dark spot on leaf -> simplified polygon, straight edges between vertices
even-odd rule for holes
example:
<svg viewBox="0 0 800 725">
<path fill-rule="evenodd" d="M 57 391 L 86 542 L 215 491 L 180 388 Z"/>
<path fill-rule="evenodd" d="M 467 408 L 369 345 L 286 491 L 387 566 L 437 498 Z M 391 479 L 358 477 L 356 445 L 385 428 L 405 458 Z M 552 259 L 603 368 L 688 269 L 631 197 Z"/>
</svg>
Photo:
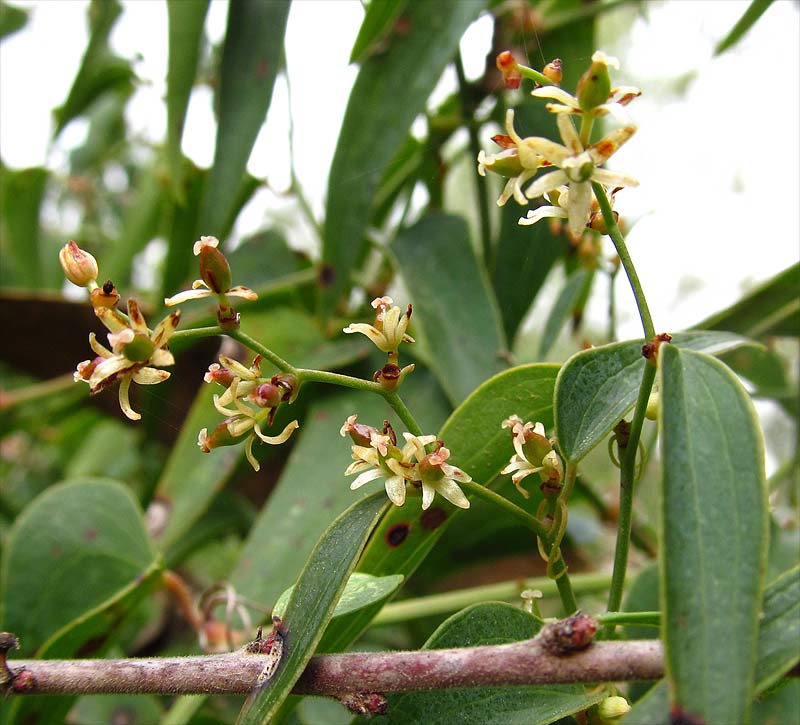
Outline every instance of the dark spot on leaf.
<svg viewBox="0 0 800 725">
<path fill-rule="evenodd" d="M 404 542 L 408 536 L 410 529 L 409 523 L 398 523 L 389 528 L 386 534 L 386 539 L 387 543 L 390 547 L 394 547 L 398 546 Z"/>
<path fill-rule="evenodd" d="M 88 528 L 84 533 L 84 538 L 88 541 L 93 541 L 97 538 L 98 534 L 97 530 L 93 528 Z"/>
<path fill-rule="evenodd" d="M 597 82 L 598 80 L 598 75 L 594 74 L 591 77 L 591 81 L 593 82 Z"/>
<path fill-rule="evenodd" d="M 683 710 L 681 706 L 673 703 L 670 713 L 670 725 L 705 725 L 705 721 L 701 718 L 691 715 Z"/>
<path fill-rule="evenodd" d="M 329 264 L 324 264 L 320 266 L 318 274 L 318 285 L 323 288 L 330 286 L 335 281 L 336 275 L 335 267 Z"/>
<path fill-rule="evenodd" d="M 57 558 L 61 556 L 62 552 L 61 548 L 57 546 L 53 546 L 55 547 L 52 547 L 51 552 L 52 557 Z"/>
<path fill-rule="evenodd" d="M 422 528 L 426 531 L 430 531 L 434 530 L 444 523 L 447 518 L 447 514 L 442 508 L 437 507 L 426 510 L 420 517 L 420 521 Z"/>
</svg>

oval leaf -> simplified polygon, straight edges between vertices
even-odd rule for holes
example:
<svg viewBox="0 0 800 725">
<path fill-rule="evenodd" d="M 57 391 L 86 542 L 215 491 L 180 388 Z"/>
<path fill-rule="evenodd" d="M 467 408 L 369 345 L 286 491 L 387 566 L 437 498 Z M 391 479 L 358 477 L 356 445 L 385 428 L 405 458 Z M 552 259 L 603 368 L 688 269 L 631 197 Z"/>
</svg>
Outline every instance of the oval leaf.
<svg viewBox="0 0 800 725">
<path fill-rule="evenodd" d="M 746 722 L 753 693 L 759 618 L 767 543 L 767 506 L 763 443 L 751 401 L 731 370 L 707 355 L 664 345 L 659 356 L 661 401 L 660 432 L 663 455 L 662 498 L 663 557 L 661 563 L 661 597 L 665 626 L 666 667 L 671 684 L 671 700 L 686 716 L 708 722 Z"/>
<path fill-rule="evenodd" d="M 386 721 L 399 725 L 414 722 L 435 723 L 445 725 L 457 723 L 484 723 L 532 725 L 545 725 L 585 709 L 607 696 L 604 691 L 587 696 L 580 685 L 562 686 L 483 687 L 390 694 Z M 425 645 L 423 649 L 439 649 L 504 644 L 532 638 L 539 629 L 538 623 L 532 616 L 509 604 L 490 602 L 472 606 L 452 616 L 437 629 Z"/>
<path fill-rule="evenodd" d="M 382 491 L 358 501 L 335 520 L 318 542 L 296 584 L 288 604 L 282 625 L 285 629 L 283 656 L 274 675 L 251 693 L 239 715 L 237 722 L 247 725 L 269 722 L 290 692 L 315 650 L 367 539 L 378 522 L 382 512 L 390 505 Z"/>
<path fill-rule="evenodd" d="M 577 462 L 599 443 L 628 412 L 636 402 L 645 362 L 641 354 L 642 342 L 635 340 L 615 343 L 582 351 L 573 356 L 564 364 L 556 384 L 555 411 L 557 435 L 561 452 L 569 462 Z M 682 348 L 715 353 L 722 352 L 745 343 L 745 339 L 730 333 L 697 331 L 678 333 L 673 336 L 672 345 Z"/>
</svg>

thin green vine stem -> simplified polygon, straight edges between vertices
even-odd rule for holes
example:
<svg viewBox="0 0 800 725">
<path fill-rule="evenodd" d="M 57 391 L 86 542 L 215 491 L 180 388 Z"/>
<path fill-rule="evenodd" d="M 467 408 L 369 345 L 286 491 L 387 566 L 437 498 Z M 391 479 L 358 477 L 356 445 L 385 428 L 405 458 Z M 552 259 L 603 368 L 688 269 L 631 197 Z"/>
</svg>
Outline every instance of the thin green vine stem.
<svg viewBox="0 0 800 725">
<path fill-rule="evenodd" d="M 537 518 L 499 494 L 481 484 L 473 481 L 463 483 L 459 482 L 459 486 L 472 493 L 476 496 L 501 509 L 508 513 L 529 529 L 533 531 L 537 537 L 546 538 L 549 534 L 549 527 Z"/>
<path fill-rule="evenodd" d="M 195 339 L 209 337 L 223 334 L 223 332 L 219 326 L 208 326 L 175 331 L 171 336 L 169 340 L 185 339 Z"/>
<path fill-rule="evenodd" d="M 553 81 L 542 73 L 534 69 L 517 63 L 517 69 L 523 77 L 527 78 L 542 86 L 550 86 L 554 85 Z"/>
<path fill-rule="evenodd" d="M 296 368 L 265 346 L 239 329 L 235 329 L 225 331 L 230 337 L 236 340 L 260 355 L 274 365 L 283 372 L 295 375 L 299 377 L 297 368 Z"/>
<path fill-rule="evenodd" d="M 656 366 L 648 361 L 645 366 L 636 406 L 630 430 L 629 440 L 622 459 L 620 474 L 620 493 L 618 526 L 611 586 L 609 592 L 607 611 L 618 611 L 621 604 L 631 538 L 632 518 L 636 460 L 642 427 L 649 398 L 657 371 Z M 614 627 L 612 623 L 606 628 L 613 632 Z"/>
<path fill-rule="evenodd" d="M 387 402 L 398 416 L 403 422 L 411 435 L 419 436 L 423 435 L 422 429 L 399 395 L 396 391 L 389 393 L 382 391 Z"/>
<path fill-rule="evenodd" d="M 596 182 L 591 182 L 594 194 L 599 204 L 606 226 L 608 234 L 611 238 L 624 268 L 634 295 L 641 320 L 645 339 L 652 339 L 656 334 L 655 329 L 641 284 L 626 245 L 624 237 L 615 221 L 612 209 L 603 186 Z"/>
</svg>

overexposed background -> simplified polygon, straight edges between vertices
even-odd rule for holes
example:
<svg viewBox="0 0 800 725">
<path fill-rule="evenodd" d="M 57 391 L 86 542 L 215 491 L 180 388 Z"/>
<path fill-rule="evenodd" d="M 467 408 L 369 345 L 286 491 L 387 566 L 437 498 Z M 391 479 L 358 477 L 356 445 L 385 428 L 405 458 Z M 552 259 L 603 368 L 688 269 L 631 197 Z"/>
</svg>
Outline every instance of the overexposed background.
<svg viewBox="0 0 800 725">
<path fill-rule="evenodd" d="M 747 0 L 669 0 L 645 4 L 645 16 L 639 18 L 636 4 L 607 13 L 601 23 L 601 48 L 623 62 L 615 81 L 638 85 L 645 94 L 629 107 L 640 131 L 613 159 L 613 166 L 638 177 L 642 186 L 619 195 L 616 208 L 634 223 L 628 241 L 659 329 L 678 330 L 733 302 L 742 292 L 799 259 L 800 231 L 798 224 L 800 96 L 800 13 L 797 1 L 777 0 L 736 48 L 715 59 L 712 47 L 727 33 L 749 4 Z M 16 5 L 33 9 L 32 23 L 0 45 L 0 157 L 13 168 L 43 164 L 64 171 L 66 155 L 86 134 L 86 123 L 73 121 L 55 145 L 50 148 L 51 110 L 64 100 L 86 46 L 86 3 L 82 0 L 19 0 Z M 327 176 L 348 94 L 358 69 L 346 63 L 364 12 L 359 0 L 296 0 L 292 5 L 286 39 L 286 54 L 291 83 L 296 173 L 318 219 L 323 216 Z M 111 41 L 118 54 L 139 57 L 134 68 L 143 82 L 128 107 L 131 130 L 158 145 L 165 137 L 166 6 L 154 0 L 127 0 Z M 267 179 L 269 188 L 260 189 L 237 223 L 235 235 L 247 234 L 268 222 L 283 226 L 293 244 L 308 247 L 309 230 L 299 222 L 294 202 L 275 193 L 289 186 L 289 105 L 286 81 L 279 77 L 268 117 L 249 162 L 250 172 Z M 183 142 L 185 153 L 201 166 L 212 164 L 214 129 L 210 89 L 201 86 L 192 95 Z M 485 16 L 473 24 L 462 45 L 468 77 L 480 74 L 489 44 L 492 22 Z M 618 283 L 621 337 L 639 335 L 639 323 L 621 274 Z M 211 42 L 224 36 L 227 2 L 213 0 L 206 25 Z M 588 312 L 588 320 L 605 318 L 605 303 L 600 299 Z M 440 83 L 439 98 L 455 80 L 450 73 Z M 533 41 L 530 62 L 539 66 L 541 56 Z M 310 108 L 326 107 L 325 124 Z M 558 55 L 558 48 L 542 48 L 547 59 Z"/>
</svg>

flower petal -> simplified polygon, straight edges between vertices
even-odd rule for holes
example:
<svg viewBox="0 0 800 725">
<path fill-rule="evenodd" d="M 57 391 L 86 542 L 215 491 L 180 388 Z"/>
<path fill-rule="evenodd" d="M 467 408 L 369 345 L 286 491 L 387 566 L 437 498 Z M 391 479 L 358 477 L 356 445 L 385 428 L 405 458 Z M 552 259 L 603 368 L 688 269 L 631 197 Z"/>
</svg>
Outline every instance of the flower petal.
<svg viewBox="0 0 800 725">
<path fill-rule="evenodd" d="M 568 226 L 570 233 L 574 239 L 580 238 L 589 220 L 592 195 L 591 183 L 587 182 L 574 182 L 570 184 L 568 216 Z"/>
<path fill-rule="evenodd" d="M 258 299 L 258 294 L 250 288 L 243 286 L 236 286 L 226 291 L 225 295 L 239 297 L 244 299 L 253 301 Z"/>
<path fill-rule="evenodd" d="M 394 476 L 386 479 L 385 484 L 385 489 L 388 497 L 395 506 L 404 506 L 406 495 L 406 483 L 405 479 L 399 476 Z"/>
<path fill-rule="evenodd" d="M 550 98 L 561 102 L 571 109 L 580 110 L 580 105 L 576 97 L 559 87 L 550 85 L 537 88 L 530 92 L 533 97 Z"/>
<path fill-rule="evenodd" d="M 247 441 L 245 445 L 245 455 L 248 461 L 257 473 L 260 469 L 260 464 L 255 457 L 252 450 L 254 439 L 255 441 L 255 436 L 249 436 Z"/>
<path fill-rule="evenodd" d="M 422 484 L 422 509 L 427 510 L 433 502 L 435 495 L 435 490 L 432 485 L 424 482 Z"/>
<path fill-rule="evenodd" d="M 151 367 L 144 367 L 133 373 L 132 377 L 134 382 L 138 384 L 147 385 L 158 384 L 168 379 L 171 375 L 169 372 Z"/>
<path fill-rule="evenodd" d="M 119 401 L 121 409 L 128 418 L 132 420 L 141 420 L 141 415 L 134 411 L 130 405 L 129 396 L 129 391 L 131 383 L 131 377 L 127 376 L 121 381 L 119 392 Z"/>
<path fill-rule="evenodd" d="M 541 206 L 534 210 L 530 210 L 525 217 L 520 218 L 518 222 L 519 225 L 532 225 L 544 218 L 565 218 L 568 216 L 566 211 L 560 207 L 552 206 Z"/>
<path fill-rule="evenodd" d="M 355 490 L 369 482 L 375 480 L 384 476 L 383 472 L 378 469 L 370 468 L 370 470 L 364 472 L 358 476 L 351 482 L 350 487 L 351 490 Z"/>
<path fill-rule="evenodd" d="M 300 428 L 297 419 L 289 423 L 278 436 L 270 436 L 264 435 L 261 431 L 258 423 L 254 423 L 254 433 L 263 441 L 272 445 L 278 445 L 284 443 L 291 435 L 295 429 Z"/>
<path fill-rule="evenodd" d="M 568 183 L 569 179 L 565 171 L 558 169 L 538 178 L 529 186 L 525 193 L 526 197 L 530 199 L 536 198 L 545 194 L 555 189 L 562 184 Z"/>
<path fill-rule="evenodd" d="M 180 304 L 189 300 L 215 296 L 215 293 L 208 289 L 194 289 L 183 291 L 164 300 L 165 306 L 172 306 Z"/>
<path fill-rule="evenodd" d="M 451 478 L 444 478 L 434 486 L 437 492 L 451 503 L 460 508 L 467 509 L 470 507 L 470 503 L 461 489 Z"/>
</svg>

